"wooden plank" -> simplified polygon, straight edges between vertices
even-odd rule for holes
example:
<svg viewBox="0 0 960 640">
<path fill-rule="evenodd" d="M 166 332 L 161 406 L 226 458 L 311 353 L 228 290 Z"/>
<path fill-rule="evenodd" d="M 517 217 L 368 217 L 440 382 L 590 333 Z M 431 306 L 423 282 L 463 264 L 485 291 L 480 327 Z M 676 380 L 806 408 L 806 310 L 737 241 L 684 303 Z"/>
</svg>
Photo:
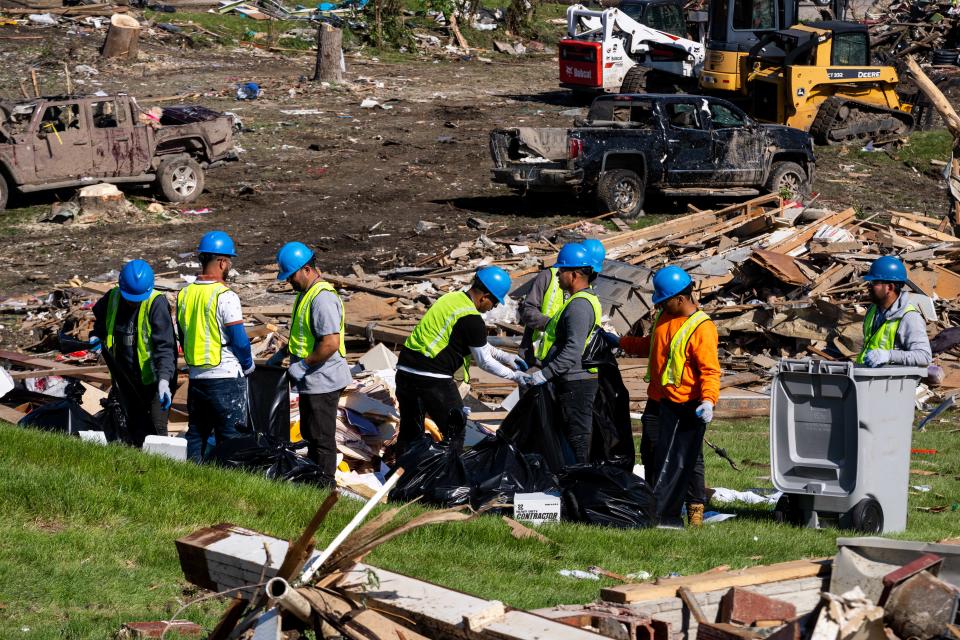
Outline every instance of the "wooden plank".
<svg viewBox="0 0 960 640">
<path fill-rule="evenodd" d="M 16 425 L 25 414 L 13 408 L 4 405 L 0 405 L 0 419 L 9 422 Z"/>
<path fill-rule="evenodd" d="M 960 238 L 949 234 L 938 231 L 916 221 L 910 220 L 903 216 L 893 216 L 891 219 L 891 224 L 934 240 L 951 243 L 960 242 Z"/>
<path fill-rule="evenodd" d="M 423 294 L 411 294 L 398 290 L 381 287 L 372 286 L 349 277 L 337 276 L 330 274 L 321 274 L 322 278 L 337 287 L 370 293 L 387 297 L 395 297 L 410 300 L 415 300 Z"/>
<path fill-rule="evenodd" d="M 78 377 L 77 371 L 81 369 L 84 375 L 96 373 L 108 373 L 108 367 L 104 365 L 78 367 L 74 366 L 60 367 L 59 366 L 51 369 L 39 369 L 28 371 L 14 371 L 8 372 L 13 380 L 20 380 L 48 376 L 65 376 Z"/>
<path fill-rule="evenodd" d="M 811 560 L 800 560 L 747 568 L 735 571 L 702 574 L 690 576 L 663 579 L 651 584 L 631 584 L 605 588 L 601 590 L 601 598 L 606 601 L 624 604 L 675 597 L 680 587 L 685 587 L 695 593 L 702 593 L 734 587 L 742 587 L 803 578 L 822 576 L 831 572 L 832 558 L 820 558 Z"/>
<path fill-rule="evenodd" d="M 838 263 L 833 265 L 825 272 L 821 276 L 816 286 L 808 292 L 809 296 L 814 297 L 822 294 L 837 284 L 850 276 L 855 271 L 855 266 L 848 264 Z"/>
<path fill-rule="evenodd" d="M 797 233 L 787 238 L 772 246 L 767 248 L 768 251 L 780 253 L 788 253 L 800 247 L 808 242 L 823 225 L 841 226 L 855 218 L 855 212 L 853 208 L 849 208 L 843 211 L 829 215 L 805 226 Z"/>
<path fill-rule="evenodd" d="M 85 373 L 83 367 L 79 367 L 67 365 L 48 359 L 30 356 L 16 352 L 0 350 L 0 360 L 8 360 L 26 366 L 32 366 L 46 370 L 50 370 L 58 368 L 65 371 L 69 371 L 69 373 L 61 373 L 60 375 L 68 376 L 99 383 L 111 383 L 111 379 L 109 373 Z"/>
</svg>

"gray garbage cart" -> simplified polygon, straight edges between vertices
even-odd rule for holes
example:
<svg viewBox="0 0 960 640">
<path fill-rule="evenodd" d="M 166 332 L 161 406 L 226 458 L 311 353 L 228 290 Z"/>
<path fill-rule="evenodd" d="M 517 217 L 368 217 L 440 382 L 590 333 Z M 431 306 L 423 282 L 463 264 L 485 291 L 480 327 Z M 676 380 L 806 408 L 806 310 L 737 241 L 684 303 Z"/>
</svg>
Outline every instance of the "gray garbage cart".
<svg viewBox="0 0 960 640">
<path fill-rule="evenodd" d="M 770 418 L 771 475 L 774 486 L 784 494 L 776 506 L 775 516 L 778 520 L 813 527 L 829 524 L 870 533 L 903 531 L 906 526 L 908 483 L 916 388 L 918 381 L 927 374 L 923 368 L 894 366 L 877 368 L 860 367 L 848 362 L 833 362 L 814 360 L 781 360 L 772 384 Z"/>
</svg>

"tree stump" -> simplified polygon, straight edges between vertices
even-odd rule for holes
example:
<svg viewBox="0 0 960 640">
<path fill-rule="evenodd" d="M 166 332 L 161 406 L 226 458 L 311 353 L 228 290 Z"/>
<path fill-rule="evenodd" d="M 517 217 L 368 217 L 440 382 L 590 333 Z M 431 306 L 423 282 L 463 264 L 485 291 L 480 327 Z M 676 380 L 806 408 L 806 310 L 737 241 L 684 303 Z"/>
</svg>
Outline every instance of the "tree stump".
<svg viewBox="0 0 960 640">
<path fill-rule="evenodd" d="M 318 26 L 317 45 L 317 54 L 315 70 L 313 80 L 339 82 L 343 81 L 342 60 L 342 33 L 340 29 L 332 27 L 329 23 L 323 23 Z"/>
<path fill-rule="evenodd" d="M 138 52 L 138 41 L 140 26 L 136 19 L 128 15 L 118 13 L 112 16 L 109 29 L 101 50 L 101 56 L 106 58 L 121 57 L 131 61 L 136 60 Z"/>
</svg>

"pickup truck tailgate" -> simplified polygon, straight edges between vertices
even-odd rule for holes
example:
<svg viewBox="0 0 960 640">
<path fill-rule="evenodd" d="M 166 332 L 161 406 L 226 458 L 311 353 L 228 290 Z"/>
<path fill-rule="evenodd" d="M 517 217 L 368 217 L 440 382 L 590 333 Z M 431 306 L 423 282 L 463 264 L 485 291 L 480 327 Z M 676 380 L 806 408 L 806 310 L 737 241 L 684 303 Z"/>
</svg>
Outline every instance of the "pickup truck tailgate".
<svg viewBox="0 0 960 640">
<path fill-rule="evenodd" d="M 564 128 L 512 128 L 493 130 L 490 135 L 490 149 L 493 162 L 492 181 L 518 188 L 551 189 L 577 184 L 582 173 L 578 170 L 570 170 L 567 156 L 568 130 Z"/>
</svg>

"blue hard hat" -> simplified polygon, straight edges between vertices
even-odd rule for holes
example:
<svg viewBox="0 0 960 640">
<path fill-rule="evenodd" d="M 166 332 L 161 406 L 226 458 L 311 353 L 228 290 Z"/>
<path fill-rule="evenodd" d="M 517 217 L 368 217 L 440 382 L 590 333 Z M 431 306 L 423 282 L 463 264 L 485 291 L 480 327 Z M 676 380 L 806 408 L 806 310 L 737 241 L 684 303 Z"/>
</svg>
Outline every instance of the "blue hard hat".
<svg viewBox="0 0 960 640">
<path fill-rule="evenodd" d="M 510 290 L 511 282 L 509 274 L 502 268 L 495 266 L 488 266 L 480 269 L 476 272 L 476 278 L 486 289 L 491 294 L 502 304 Z"/>
<path fill-rule="evenodd" d="M 679 267 L 671 265 L 663 268 L 654 273 L 653 278 L 654 294 L 652 300 L 654 304 L 659 304 L 664 301 L 675 296 L 691 285 L 692 279 L 684 270 Z"/>
<path fill-rule="evenodd" d="M 595 272 L 600 273 L 602 270 L 602 266 L 605 259 L 606 253 L 605 247 L 599 239 L 589 238 L 582 241 L 581 245 L 585 248 L 594 261 L 593 267 Z"/>
<path fill-rule="evenodd" d="M 868 272 L 864 277 L 864 281 L 871 282 L 876 281 L 902 283 L 907 283 L 907 272 L 904 264 L 899 258 L 892 256 L 882 256 L 872 263 Z"/>
<path fill-rule="evenodd" d="M 198 253 L 205 253 L 233 257 L 237 255 L 233 241 L 227 233 L 218 230 L 206 233 L 201 239 L 197 249 Z"/>
<path fill-rule="evenodd" d="M 558 254 L 558 257 L 554 267 L 559 268 L 565 268 L 594 267 L 594 262 L 593 258 L 588 251 L 582 244 L 576 243 L 568 243 L 562 247 Z"/>
<path fill-rule="evenodd" d="M 277 261 L 279 268 L 278 280 L 286 280 L 303 267 L 313 258 L 314 254 L 306 245 L 300 242 L 288 242 L 277 252 Z"/>
<path fill-rule="evenodd" d="M 148 262 L 138 259 L 127 262 L 119 273 L 118 283 L 121 296 L 126 300 L 132 302 L 140 302 L 148 299 L 154 287 L 154 273 Z"/>
</svg>

